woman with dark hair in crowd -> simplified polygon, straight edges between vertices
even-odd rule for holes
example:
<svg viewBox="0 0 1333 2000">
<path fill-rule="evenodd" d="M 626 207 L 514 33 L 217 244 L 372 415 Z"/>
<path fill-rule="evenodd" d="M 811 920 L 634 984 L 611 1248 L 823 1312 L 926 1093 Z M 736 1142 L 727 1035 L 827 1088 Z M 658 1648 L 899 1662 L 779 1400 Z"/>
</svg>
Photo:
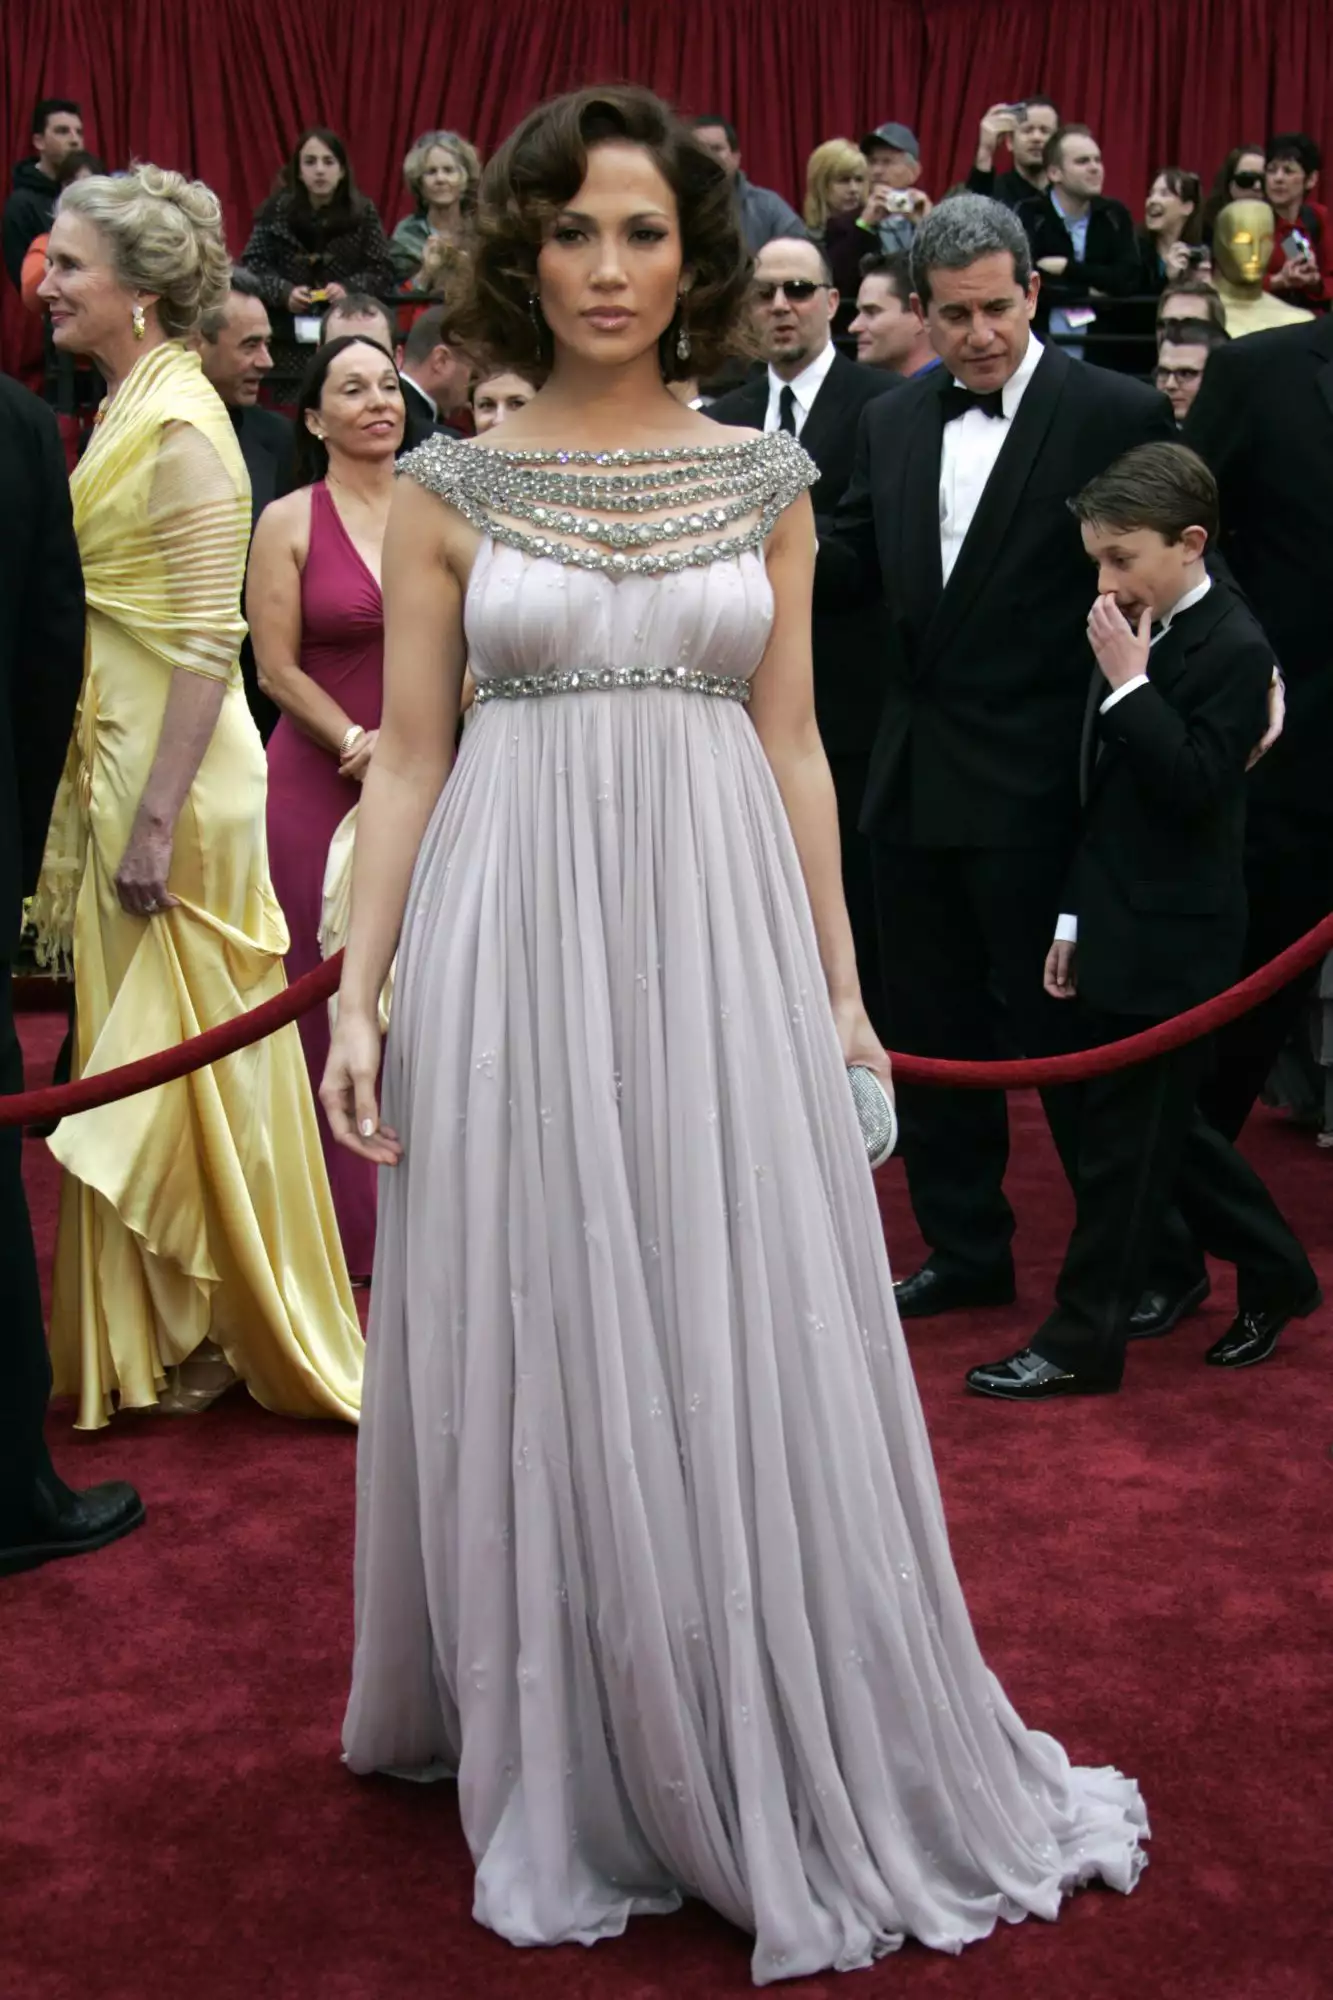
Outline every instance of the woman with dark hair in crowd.
<svg viewBox="0 0 1333 2000">
<path fill-rule="evenodd" d="M 299 392 L 296 421 L 297 488 L 265 509 L 257 528 L 249 566 L 246 605 L 261 688 L 283 712 L 268 743 L 268 844 L 273 883 L 290 931 L 287 972 L 293 981 L 317 966 L 331 848 L 357 800 L 376 740 L 382 703 L 384 630 L 381 579 L 382 548 L 405 414 L 402 389 L 392 358 L 371 339 L 353 335 L 334 338 L 317 351 Z M 355 1283 L 369 1280 L 375 1232 L 375 1168 L 333 1144 L 325 1122 L 321 1130 L 344 1253 Z M 329 1013 L 323 1006 L 304 1013 L 299 1024 L 310 1075 L 317 1090 L 329 1051 Z"/>
<path fill-rule="evenodd" d="M 1223 208 L 1238 200 L 1267 200 L 1265 179 L 1266 149 L 1261 144 L 1244 144 L 1231 149 L 1219 169 L 1203 206 L 1200 241 L 1211 244 L 1216 218 Z"/>
<path fill-rule="evenodd" d="M 1182 276 L 1186 271 L 1207 266 L 1210 260 L 1202 239 L 1202 203 L 1200 177 L 1175 165 L 1162 168 L 1154 178 L 1145 202 L 1144 221 L 1137 237 L 1140 255 L 1140 292 L 1157 297 L 1167 282 Z"/>
<path fill-rule="evenodd" d="M 449 251 L 466 253 L 472 244 L 477 188 L 481 171 L 480 157 L 470 142 L 456 133 L 441 130 L 424 133 L 415 141 L 404 162 L 403 173 L 414 200 L 414 211 L 400 221 L 393 232 L 391 248 L 396 275 L 407 288 L 432 294 L 439 289 L 451 261 Z"/>
<path fill-rule="evenodd" d="M 295 341 L 292 318 L 319 312 L 352 291 L 390 297 L 397 288 L 392 253 L 374 205 L 357 189 L 343 141 L 326 127 L 312 127 L 302 133 L 270 196 L 257 212 L 242 262 L 257 280 L 260 294 L 277 318 L 270 348 L 274 364 L 268 385 L 279 401 L 291 400 L 309 359 L 310 347 Z"/>
<path fill-rule="evenodd" d="M 60 197 L 42 292 L 61 351 L 92 355 L 108 387 L 100 422 L 73 478 L 74 513 L 88 600 L 87 662 L 78 718 L 46 848 L 33 919 L 45 957 L 74 965 L 77 1075 L 95 1074 L 153 1055 L 282 994 L 286 936 L 265 853 L 265 757 L 240 676 L 241 593 L 251 521 L 249 482 L 229 415 L 187 343 L 204 315 L 226 303 L 230 279 L 219 201 L 204 185 L 146 164 L 120 176 L 78 181 Z M 200 1410 L 239 1375 L 262 1405 L 290 1415 L 358 1417 L 363 1350 L 322 1164 L 314 1106 L 297 1036 L 288 1028 L 239 1055 L 159 1089 L 62 1120 L 49 1144 L 65 1169 L 50 1333 L 57 1394 L 77 1394 L 79 1427 L 102 1426 L 114 1408 Z"/>
<path fill-rule="evenodd" d="M 535 362 L 525 362 L 522 369 L 484 363 L 475 378 L 469 395 L 476 433 L 480 435 L 500 425 L 531 403 L 547 379 L 548 371 Z"/>
<path fill-rule="evenodd" d="M 743 322 L 750 268 L 728 175 L 650 92 L 628 86 L 583 89 L 532 112 L 482 176 L 475 344 L 520 369 L 537 355 L 551 378 L 498 437 L 429 441 L 403 463 L 385 543 L 386 706 L 360 809 L 352 923 L 323 1101 L 345 1146 L 385 1169 L 368 1353 L 373 1378 L 359 1457 L 355 1667 L 343 1742 L 353 1771 L 460 1777 L 458 1800 L 476 1870 L 474 1914 L 515 1944 L 590 1943 L 696 1895 L 753 1934 L 756 1982 L 865 1966 L 912 1935 L 949 1952 L 1097 1877 L 1129 1890 L 1146 1825 L 1135 1785 L 1111 1770 L 1074 1770 L 1052 1737 L 1027 1731 L 983 1663 L 955 1576 L 846 1065 L 889 1075 L 861 998 L 842 890 L 835 799 L 811 698 L 812 463 L 790 433 L 725 430 L 669 393 L 669 381 L 714 370 Z M 379 998 L 402 932 L 379 1117 Z M 464 664 L 471 659 L 479 709 L 451 773 Z"/>
</svg>

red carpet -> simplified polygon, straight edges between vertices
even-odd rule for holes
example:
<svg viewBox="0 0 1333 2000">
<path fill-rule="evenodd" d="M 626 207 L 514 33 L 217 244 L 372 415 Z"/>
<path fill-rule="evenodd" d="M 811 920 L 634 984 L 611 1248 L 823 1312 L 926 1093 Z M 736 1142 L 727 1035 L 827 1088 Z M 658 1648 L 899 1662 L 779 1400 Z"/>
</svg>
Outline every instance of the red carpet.
<svg viewBox="0 0 1333 2000">
<path fill-rule="evenodd" d="M 345 1431 L 272 1419 L 235 1394 L 202 1420 L 124 1420 L 96 1438 L 75 1437 L 61 1412 L 51 1422 L 60 1470 L 74 1482 L 129 1475 L 148 1498 L 149 1527 L 105 1554 L 0 1583 L 0 2000 L 613 2000 L 748 1993 L 747 1942 L 701 1908 L 633 1925 L 624 1939 L 587 1950 L 519 1954 L 470 1922 L 470 1871 L 450 1790 L 352 1780 L 338 1764 L 338 1733 L 348 1671 L 354 1439 Z M 1272 1364 L 1231 1378 L 1203 1368 L 1199 1356 L 1230 1315 L 1229 1285 L 1176 1337 L 1136 1349 L 1122 1395 L 1022 1411 L 970 1399 L 959 1386 L 965 1364 L 1006 1352 L 1044 1309 L 1068 1204 L 1034 1106 L 1017 1098 L 1014 1195 L 1024 1306 L 911 1333 L 962 1575 L 989 1658 L 1029 1722 L 1056 1731 L 1080 1761 L 1115 1762 L 1141 1779 L 1153 1821 L 1152 1865 L 1133 1898 L 1081 1894 L 1054 1927 L 1027 1922 L 951 1961 L 911 1946 L 870 1973 L 805 1982 L 798 1993 L 861 2000 L 938 1995 L 1007 2000 L 1326 2000 L 1333 1991 L 1333 1580 L 1330 1576 L 1333 1306 L 1287 1333 Z M 1333 1290 L 1333 1158 L 1266 1113 L 1248 1142 Z M 44 1147 L 29 1145 L 30 1180 L 39 1239 L 49 1254 L 56 1178 Z M 909 1269 L 919 1249 L 894 1168 L 884 1200 L 895 1264 Z M 61 1023 L 26 1021 L 34 1082 L 45 1080 Z"/>
</svg>

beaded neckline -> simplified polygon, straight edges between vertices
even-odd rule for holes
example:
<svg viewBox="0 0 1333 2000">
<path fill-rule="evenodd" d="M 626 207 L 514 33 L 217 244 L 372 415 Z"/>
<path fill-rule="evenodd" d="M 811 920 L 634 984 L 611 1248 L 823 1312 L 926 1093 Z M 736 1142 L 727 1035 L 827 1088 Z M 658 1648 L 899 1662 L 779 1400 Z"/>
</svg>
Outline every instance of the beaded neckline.
<svg viewBox="0 0 1333 2000">
<path fill-rule="evenodd" d="M 620 577 L 663 574 L 737 559 L 765 543 L 783 509 L 818 478 L 816 467 L 790 434 L 780 431 L 725 444 L 601 452 L 475 447 L 462 441 L 433 437 L 401 461 L 398 469 L 436 493 L 481 532 L 529 557 Z"/>
</svg>

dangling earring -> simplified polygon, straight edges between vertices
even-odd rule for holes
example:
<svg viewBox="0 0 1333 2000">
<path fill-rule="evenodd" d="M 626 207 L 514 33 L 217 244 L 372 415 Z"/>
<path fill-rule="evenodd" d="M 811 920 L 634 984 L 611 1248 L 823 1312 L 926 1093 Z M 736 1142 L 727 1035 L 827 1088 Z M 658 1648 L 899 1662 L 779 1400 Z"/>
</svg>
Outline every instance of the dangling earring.
<svg viewBox="0 0 1333 2000">
<path fill-rule="evenodd" d="M 137 300 L 131 307 L 131 315 L 133 334 L 136 341 L 141 341 L 145 338 L 146 330 L 146 320 L 143 308 Z"/>
<path fill-rule="evenodd" d="M 530 317 L 540 347 L 541 340 L 544 328 L 544 321 L 540 306 L 538 294 L 534 292 L 529 295 L 528 305 Z"/>
<path fill-rule="evenodd" d="M 688 360 L 691 352 L 691 345 L 686 318 L 686 305 L 687 293 L 683 292 L 678 295 L 680 319 L 680 327 L 676 343 L 676 357 L 682 363 Z"/>
</svg>

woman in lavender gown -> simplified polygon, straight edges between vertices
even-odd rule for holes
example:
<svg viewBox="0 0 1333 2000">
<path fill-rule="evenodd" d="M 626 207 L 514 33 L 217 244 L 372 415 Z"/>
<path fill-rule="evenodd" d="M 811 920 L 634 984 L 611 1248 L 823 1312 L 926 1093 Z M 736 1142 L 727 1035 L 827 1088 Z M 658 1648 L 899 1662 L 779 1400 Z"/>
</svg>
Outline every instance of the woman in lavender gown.
<svg viewBox="0 0 1333 2000">
<path fill-rule="evenodd" d="M 351 933 L 323 1101 L 341 1140 L 384 1168 L 358 1477 L 356 1649 L 344 1744 L 353 1771 L 453 1776 L 476 1869 L 475 1916 L 515 1943 L 592 1942 L 695 1894 L 753 1934 L 755 1982 L 866 1965 L 912 1936 L 948 1952 L 1030 1912 L 1053 1918 L 1066 1891 L 1093 1876 L 1130 1890 L 1147 1826 L 1136 1786 L 1113 1769 L 1074 1769 L 1056 1741 L 1025 1728 L 982 1661 L 955 1575 L 844 1065 L 888 1066 L 862 1009 L 840 883 L 834 797 L 812 715 L 809 626 L 813 466 L 790 436 L 726 432 L 672 398 L 663 379 L 713 365 L 747 282 L 728 182 L 647 92 L 584 90 L 533 113 L 486 170 L 476 279 L 479 332 L 521 366 L 525 341 L 553 363 L 549 383 L 493 444 L 433 440 L 406 461 L 385 541 L 386 702 L 361 808 Z M 399 948 L 380 1117 L 377 997 Z M 480 712 L 449 772 L 465 659 Z"/>
</svg>

